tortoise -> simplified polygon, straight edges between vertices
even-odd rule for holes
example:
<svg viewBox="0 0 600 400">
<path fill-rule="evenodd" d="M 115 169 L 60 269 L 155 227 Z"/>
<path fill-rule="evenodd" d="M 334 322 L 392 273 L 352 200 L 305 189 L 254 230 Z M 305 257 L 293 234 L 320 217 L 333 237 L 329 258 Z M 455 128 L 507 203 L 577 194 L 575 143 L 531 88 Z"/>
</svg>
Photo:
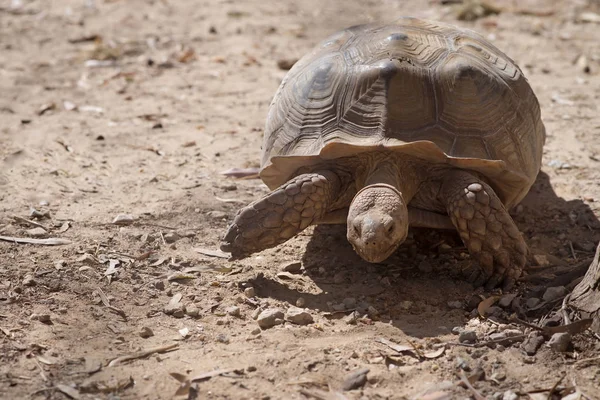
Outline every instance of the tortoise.
<svg viewBox="0 0 600 400">
<path fill-rule="evenodd" d="M 538 100 L 519 67 L 506 55 L 476 32 L 441 23 L 404 16 L 392 23 L 356 25 L 330 36 L 297 62 L 285 76 L 269 108 L 264 135 L 260 177 L 272 191 L 238 211 L 219 248 L 238 258 L 281 244 L 313 224 L 347 223 L 347 238 L 357 253 L 367 262 L 378 263 L 389 257 L 407 237 L 409 226 L 456 229 L 477 265 L 467 278 L 476 285 L 511 287 L 527 265 L 528 247 L 508 210 L 522 200 L 534 182 L 540 169 L 545 135 Z"/>
</svg>

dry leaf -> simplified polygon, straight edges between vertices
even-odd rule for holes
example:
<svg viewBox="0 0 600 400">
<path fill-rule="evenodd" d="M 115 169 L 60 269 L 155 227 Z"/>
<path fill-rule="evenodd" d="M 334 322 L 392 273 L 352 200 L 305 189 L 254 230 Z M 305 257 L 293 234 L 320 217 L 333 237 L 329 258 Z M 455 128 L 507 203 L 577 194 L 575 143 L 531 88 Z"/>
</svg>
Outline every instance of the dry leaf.
<svg viewBox="0 0 600 400">
<path fill-rule="evenodd" d="M 547 334 L 551 334 L 568 332 L 572 335 L 574 335 L 582 332 L 589 328 L 592 325 L 593 319 L 589 318 L 590 319 L 584 319 L 574 322 L 570 324 L 566 325 L 551 327 L 544 327 L 543 332 Z"/>
<path fill-rule="evenodd" d="M 238 178 L 258 178 L 259 176 L 260 168 L 231 168 L 220 173 L 220 174 L 231 177 Z"/>
<path fill-rule="evenodd" d="M 213 249 L 202 248 L 198 247 L 199 248 L 193 248 L 192 250 L 198 253 L 212 257 L 225 258 L 229 258 L 230 254 L 217 249 L 213 250 Z"/>
<path fill-rule="evenodd" d="M 377 338 L 376 341 L 387 346 L 393 350 L 399 353 L 412 353 L 412 355 L 415 355 L 413 346 L 407 345 L 403 345 L 392 342 L 391 341 L 384 338 Z"/>
<path fill-rule="evenodd" d="M 432 359 L 437 358 L 444 354 L 446 348 L 444 347 L 446 346 L 443 346 L 438 349 L 434 351 L 428 352 L 423 354 L 425 358 Z"/>
<path fill-rule="evenodd" d="M 21 244 L 32 244 L 52 246 L 63 245 L 71 244 L 72 243 L 69 239 L 55 238 L 39 239 L 27 238 L 23 238 L 4 236 L 0 236 L 0 240 Z"/>
<path fill-rule="evenodd" d="M 81 399 L 81 396 L 78 390 L 70 386 L 62 384 L 56 384 L 55 386 L 57 390 L 58 390 L 69 397 L 73 399 L 77 400 Z"/>
<path fill-rule="evenodd" d="M 477 308 L 479 315 L 483 318 L 485 318 L 485 315 L 488 309 L 494 304 L 502 297 L 499 296 L 492 296 L 480 302 Z"/>
</svg>

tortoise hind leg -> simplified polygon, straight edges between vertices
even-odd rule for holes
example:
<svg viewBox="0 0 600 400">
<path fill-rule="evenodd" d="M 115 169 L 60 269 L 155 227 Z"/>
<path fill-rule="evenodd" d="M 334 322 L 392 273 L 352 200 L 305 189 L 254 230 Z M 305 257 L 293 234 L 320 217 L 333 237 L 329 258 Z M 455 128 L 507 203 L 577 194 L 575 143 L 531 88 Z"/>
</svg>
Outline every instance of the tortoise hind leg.
<svg viewBox="0 0 600 400">
<path fill-rule="evenodd" d="M 472 257 L 478 261 L 480 269 L 475 271 L 469 279 L 477 286 L 486 283 L 486 288 L 490 289 L 502 283 L 505 289 L 510 288 L 521 274 L 526 262 L 528 247 L 513 220 L 504 206 L 491 187 L 471 173 L 466 171 L 456 170 L 448 173 L 445 177 L 441 190 L 441 200 L 445 202 L 450 217 Z"/>
<path fill-rule="evenodd" d="M 222 251 L 231 252 L 234 257 L 240 257 L 273 247 L 286 241 L 320 219 L 327 212 L 328 208 L 337 197 L 340 190 L 340 180 L 336 174 L 330 171 L 321 171 L 296 176 L 275 190 L 238 211 L 226 233 L 220 247 Z"/>
</svg>

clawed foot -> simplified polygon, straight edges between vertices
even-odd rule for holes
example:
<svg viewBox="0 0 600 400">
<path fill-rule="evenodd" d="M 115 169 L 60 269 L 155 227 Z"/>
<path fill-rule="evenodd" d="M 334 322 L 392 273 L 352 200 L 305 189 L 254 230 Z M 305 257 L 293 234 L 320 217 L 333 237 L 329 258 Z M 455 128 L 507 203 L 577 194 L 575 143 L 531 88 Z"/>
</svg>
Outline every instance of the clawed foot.
<svg viewBox="0 0 600 400">
<path fill-rule="evenodd" d="M 260 199 L 241 209 L 236 215 L 226 234 L 220 247 L 221 251 L 230 252 L 234 258 L 242 258 L 253 253 L 275 246 L 286 241 L 323 216 L 332 196 L 339 185 L 337 175 L 328 172 L 299 175 Z"/>
</svg>

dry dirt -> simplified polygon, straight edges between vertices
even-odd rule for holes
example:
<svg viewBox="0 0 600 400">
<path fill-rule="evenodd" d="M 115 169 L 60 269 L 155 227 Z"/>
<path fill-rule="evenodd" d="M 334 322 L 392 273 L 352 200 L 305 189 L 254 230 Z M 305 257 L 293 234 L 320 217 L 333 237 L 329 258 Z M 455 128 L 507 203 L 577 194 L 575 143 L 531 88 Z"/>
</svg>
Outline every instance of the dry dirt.
<svg viewBox="0 0 600 400">
<path fill-rule="evenodd" d="M 474 398 L 474 392 L 458 385 L 461 373 L 472 376 L 482 369 L 486 375 L 472 385 L 484 398 L 561 398 L 548 392 L 563 377 L 556 390 L 564 394 L 576 387 L 589 398 L 600 399 L 599 341 L 590 330 L 576 335 L 568 352 L 558 353 L 544 345 L 531 357 L 519 345 L 471 347 L 449 344 L 437 358 L 418 357 L 438 349 L 441 343 L 459 343 L 451 328 L 467 326 L 478 334 L 478 343 L 509 327 L 531 332 L 520 325 L 505 325 L 506 311 L 496 309 L 501 321 L 479 320 L 471 310 L 489 294 L 473 288 L 456 273 L 470 262 L 457 235 L 416 229 L 397 254 L 380 266 L 362 263 L 345 240 L 344 227 L 318 227 L 276 248 L 236 262 L 199 253 L 193 249 L 215 249 L 236 209 L 267 191 L 259 180 L 226 178 L 221 172 L 233 167 L 257 167 L 267 106 L 285 73 L 278 61 L 294 61 L 331 32 L 354 24 L 409 15 L 451 22 L 478 30 L 520 64 L 539 98 L 548 134 L 541 175 L 527 199 L 513 212 L 518 225 L 541 264 L 573 266 L 590 258 L 600 237 L 600 40 L 599 15 L 598 1 L 502 1 L 503 12 L 472 21 L 458 21 L 455 6 L 436 1 L 362 0 L 329 1 L 217 0 L 1 0 L 0 9 L 0 236 L 27 237 L 34 221 L 47 231 L 40 236 L 69 239 L 73 243 L 56 247 L 0 242 L 0 393 L 2 399 L 48 398 L 173 399 L 182 380 L 215 370 L 226 370 L 181 389 L 182 398 L 243 399 L 343 398 L 358 399 Z M 305 327 L 287 322 L 261 331 L 253 318 L 256 309 L 279 308 L 285 311 L 300 299 L 314 320 Z M 340 395 L 342 382 L 353 370 L 369 368 L 366 384 Z M 176 344 L 170 351 L 108 364 L 117 357 Z M 417 349 L 400 354 L 375 340 L 381 337 Z M 119 213 L 135 217 L 130 225 L 111 224 Z M 183 296 L 173 315 L 163 312 L 171 299 Z M 280 273 L 291 262 L 302 262 L 300 273 Z M 531 283 L 522 300 L 543 294 Z M 253 286 L 256 296 L 248 298 L 244 291 Z M 346 298 L 346 306 L 357 311 L 338 311 Z"/>
</svg>

